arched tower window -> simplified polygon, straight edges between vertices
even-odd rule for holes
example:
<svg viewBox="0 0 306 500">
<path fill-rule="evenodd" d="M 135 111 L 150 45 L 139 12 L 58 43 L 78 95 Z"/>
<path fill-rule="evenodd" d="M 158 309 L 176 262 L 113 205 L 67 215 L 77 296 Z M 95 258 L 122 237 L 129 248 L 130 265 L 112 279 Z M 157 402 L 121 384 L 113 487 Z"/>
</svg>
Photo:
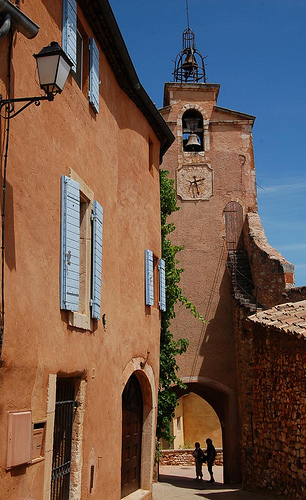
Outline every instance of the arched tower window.
<svg viewBox="0 0 306 500">
<path fill-rule="evenodd" d="M 182 119 L 183 139 L 183 150 L 187 152 L 195 152 L 204 151 L 203 130 L 203 118 L 200 112 L 193 109 L 188 109 L 183 115 Z"/>
</svg>

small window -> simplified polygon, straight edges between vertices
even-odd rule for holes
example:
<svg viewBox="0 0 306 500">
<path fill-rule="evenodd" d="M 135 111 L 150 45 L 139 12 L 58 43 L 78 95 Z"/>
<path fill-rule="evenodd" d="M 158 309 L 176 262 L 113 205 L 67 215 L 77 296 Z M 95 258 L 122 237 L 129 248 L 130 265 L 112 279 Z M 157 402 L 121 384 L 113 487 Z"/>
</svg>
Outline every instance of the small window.
<svg viewBox="0 0 306 500">
<path fill-rule="evenodd" d="M 74 78 L 80 89 L 82 89 L 82 85 L 83 65 L 83 38 L 79 30 L 77 28 L 76 35 L 76 66 L 75 70 L 72 70 L 72 74 Z"/>
<path fill-rule="evenodd" d="M 159 307 L 161 311 L 166 311 L 166 297 L 165 274 L 165 263 L 162 259 L 158 259 L 153 253 L 152 251 L 147 249 L 145 252 L 145 300 L 146 305 L 150 306 Z"/>
</svg>

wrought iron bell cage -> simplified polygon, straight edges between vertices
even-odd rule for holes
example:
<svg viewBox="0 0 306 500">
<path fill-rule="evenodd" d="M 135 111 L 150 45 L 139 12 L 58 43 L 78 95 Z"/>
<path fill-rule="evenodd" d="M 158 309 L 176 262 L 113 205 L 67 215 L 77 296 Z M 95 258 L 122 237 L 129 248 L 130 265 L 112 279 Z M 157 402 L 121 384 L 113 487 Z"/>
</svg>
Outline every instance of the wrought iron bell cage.
<svg viewBox="0 0 306 500">
<path fill-rule="evenodd" d="M 175 60 L 174 77 L 174 81 L 183 83 L 190 82 L 196 83 L 202 81 L 206 84 L 206 79 L 204 58 L 200 52 L 195 47 L 195 36 L 193 30 L 188 28 L 183 31 L 183 49 L 177 56 Z"/>
</svg>

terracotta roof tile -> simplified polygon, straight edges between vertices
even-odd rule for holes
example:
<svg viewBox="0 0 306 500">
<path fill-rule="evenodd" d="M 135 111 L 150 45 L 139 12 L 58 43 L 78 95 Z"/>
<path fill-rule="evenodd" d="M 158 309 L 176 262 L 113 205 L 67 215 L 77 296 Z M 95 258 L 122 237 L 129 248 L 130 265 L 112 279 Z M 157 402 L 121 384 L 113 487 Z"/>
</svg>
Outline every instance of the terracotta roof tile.
<svg viewBox="0 0 306 500">
<path fill-rule="evenodd" d="M 291 302 L 278 305 L 268 310 L 258 312 L 254 315 L 248 317 L 253 323 L 259 323 L 301 336 L 306 337 L 306 300 L 295 302 L 296 303 Z"/>
</svg>

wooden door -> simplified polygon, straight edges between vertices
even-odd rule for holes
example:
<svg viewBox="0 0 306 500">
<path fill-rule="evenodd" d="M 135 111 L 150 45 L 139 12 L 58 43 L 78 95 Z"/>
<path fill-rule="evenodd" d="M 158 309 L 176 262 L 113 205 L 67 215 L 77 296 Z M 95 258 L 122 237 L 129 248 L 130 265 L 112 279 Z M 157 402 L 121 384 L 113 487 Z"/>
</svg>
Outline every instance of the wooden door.
<svg viewBox="0 0 306 500">
<path fill-rule="evenodd" d="M 133 374 L 130 378 L 123 392 L 122 399 L 122 461 L 121 484 L 121 498 L 140 488 L 141 449 L 142 431 L 142 425 L 143 405 L 140 385 L 137 377 Z"/>
<path fill-rule="evenodd" d="M 224 210 L 225 218 L 226 239 L 227 251 L 235 250 L 243 249 L 243 210 L 241 205 L 237 202 L 232 201 L 227 204 Z"/>
</svg>

